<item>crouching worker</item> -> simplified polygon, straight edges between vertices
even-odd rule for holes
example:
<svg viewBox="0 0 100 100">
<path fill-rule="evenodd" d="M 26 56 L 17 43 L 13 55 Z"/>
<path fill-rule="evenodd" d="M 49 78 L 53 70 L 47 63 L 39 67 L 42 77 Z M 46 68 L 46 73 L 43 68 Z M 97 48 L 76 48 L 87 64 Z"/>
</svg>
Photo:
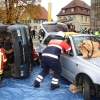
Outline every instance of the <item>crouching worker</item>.
<svg viewBox="0 0 100 100">
<path fill-rule="evenodd" d="M 2 47 L 1 43 L 0 45 L 0 88 L 2 85 L 2 77 L 4 66 L 7 61 L 6 55 L 3 48 Z"/>
<path fill-rule="evenodd" d="M 40 87 L 40 83 L 44 77 L 48 74 L 50 69 L 53 71 L 54 71 L 54 73 L 51 83 L 50 90 L 55 90 L 53 89 L 59 88 L 59 84 L 58 83 L 62 70 L 61 65 L 59 60 L 60 58 L 61 52 L 67 51 L 71 49 L 69 45 L 64 41 L 65 33 L 64 33 L 61 31 L 59 31 L 55 36 L 53 39 L 52 38 L 48 45 L 44 50 L 42 54 L 41 61 L 43 65 L 43 69 L 37 77 L 34 82 L 33 86 L 37 88 Z"/>
<path fill-rule="evenodd" d="M 33 51 L 33 61 L 34 67 L 36 65 L 40 65 L 38 53 L 37 55 L 36 50 L 34 46 Z"/>
</svg>

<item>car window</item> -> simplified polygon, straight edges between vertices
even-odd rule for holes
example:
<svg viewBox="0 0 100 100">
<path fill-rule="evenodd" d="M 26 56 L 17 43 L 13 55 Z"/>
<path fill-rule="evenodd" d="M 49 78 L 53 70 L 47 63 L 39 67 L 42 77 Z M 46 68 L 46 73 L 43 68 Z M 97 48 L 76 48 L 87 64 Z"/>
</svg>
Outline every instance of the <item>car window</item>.
<svg viewBox="0 0 100 100">
<path fill-rule="evenodd" d="M 75 47 L 77 55 L 82 56 L 82 55 L 81 51 L 77 48 L 77 45 L 84 40 L 91 40 L 95 42 L 98 42 L 100 45 L 100 37 L 98 36 L 77 36 L 73 37 Z"/>
<path fill-rule="evenodd" d="M 68 45 L 72 48 L 72 46 L 71 42 L 69 38 L 66 38 L 65 40 Z M 72 49 L 69 51 L 73 53 L 73 50 Z"/>
<path fill-rule="evenodd" d="M 66 24 L 52 23 L 54 24 L 43 24 L 44 29 L 48 32 L 60 32 L 58 31 L 68 32 L 68 28 Z"/>
</svg>

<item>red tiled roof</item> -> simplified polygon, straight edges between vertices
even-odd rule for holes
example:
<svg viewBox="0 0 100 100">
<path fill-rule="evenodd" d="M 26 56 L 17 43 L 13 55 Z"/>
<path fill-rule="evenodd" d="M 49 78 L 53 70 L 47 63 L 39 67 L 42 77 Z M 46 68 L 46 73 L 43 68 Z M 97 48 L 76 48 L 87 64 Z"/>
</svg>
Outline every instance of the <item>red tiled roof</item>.
<svg viewBox="0 0 100 100">
<path fill-rule="evenodd" d="M 88 13 L 77 10 L 73 12 L 69 11 L 67 11 L 64 13 L 62 13 L 62 10 L 65 10 L 71 8 L 78 8 L 76 7 L 84 8 L 90 10 L 90 6 L 83 1 L 81 0 L 74 0 L 67 5 L 61 9 L 61 11 L 56 15 L 58 16 L 62 16 L 74 14 L 78 14 L 87 15 L 91 15 Z"/>
<path fill-rule="evenodd" d="M 43 7 L 41 7 L 42 11 L 42 15 L 37 19 L 41 19 L 48 20 L 48 14 L 47 10 Z"/>
<path fill-rule="evenodd" d="M 73 0 L 73 1 L 69 3 L 69 4 L 62 8 L 63 9 L 75 7 L 80 7 L 90 9 L 90 6 L 83 1 L 81 0 Z"/>
</svg>

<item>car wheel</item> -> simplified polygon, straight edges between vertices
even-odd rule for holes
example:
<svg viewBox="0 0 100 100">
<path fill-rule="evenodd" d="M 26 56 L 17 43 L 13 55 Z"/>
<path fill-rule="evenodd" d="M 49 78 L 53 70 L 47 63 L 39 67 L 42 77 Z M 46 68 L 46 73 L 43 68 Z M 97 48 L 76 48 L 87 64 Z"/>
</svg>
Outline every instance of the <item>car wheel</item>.
<svg viewBox="0 0 100 100">
<path fill-rule="evenodd" d="M 89 79 L 85 74 L 83 81 L 83 86 L 82 91 L 84 98 L 84 100 L 90 100 L 90 84 Z"/>
</svg>

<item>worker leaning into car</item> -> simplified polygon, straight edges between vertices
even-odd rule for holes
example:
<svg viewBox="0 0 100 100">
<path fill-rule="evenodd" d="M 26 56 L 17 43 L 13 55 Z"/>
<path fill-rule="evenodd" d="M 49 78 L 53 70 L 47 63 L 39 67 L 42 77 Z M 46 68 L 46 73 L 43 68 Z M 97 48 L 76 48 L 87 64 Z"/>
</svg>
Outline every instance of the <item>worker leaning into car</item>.
<svg viewBox="0 0 100 100">
<path fill-rule="evenodd" d="M 40 87 L 40 83 L 43 78 L 49 73 L 49 69 L 53 70 L 54 72 L 54 73 L 51 84 L 50 89 L 51 90 L 55 90 L 53 89 L 59 88 L 59 86 L 58 81 L 61 74 L 62 69 L 60 64 L 60 60 L 59 62 L 61 52 L 67 51 L 71 49 L 69 45 L 64 41 L 65 33 L 64 33 L 61 31 L 59 31 L 55 36 L 53 39 L 52 38 L 48 45 L 44 50 L 42 54 L 41 61 L 43 65 L 43 69 L 35 80 L 33 86 L 37 88 Z"/>
<path fill-rule="evenodd" d="M 2 49 L 2 44 L 0 42 L 0 88 L 2 85 L 2 77 L 4 66 L 7 61 L 6 55 L 3 48 Z"/>
</svg>

